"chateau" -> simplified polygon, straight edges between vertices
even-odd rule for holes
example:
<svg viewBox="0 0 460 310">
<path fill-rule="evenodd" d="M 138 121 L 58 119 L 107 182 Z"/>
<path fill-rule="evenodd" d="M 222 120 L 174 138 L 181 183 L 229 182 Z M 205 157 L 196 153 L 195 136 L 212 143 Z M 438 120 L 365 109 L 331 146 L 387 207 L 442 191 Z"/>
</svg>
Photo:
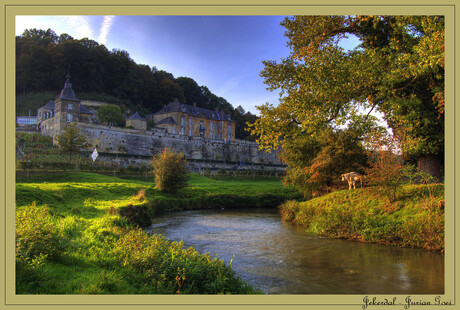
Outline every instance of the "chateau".
<svg viewBox="0 0 460 310">
<path fill-rule="evenodd" d="M 247 164 L 264 164 L 280 166 L 281 162 L 276 151 L 268 153 L 260 150 L 257 143 L 249 141 L 235 139 L 235 122 L 223 111 L 200 108 L 195 105 L 187 105 L 180 102 L 176 99 L 154 114 L 148 115 L 147 119 L 153 120 L 155 124 L 153 128 L 147 130 L 147 120 L 141 117 L 137 112 L 126 119 L 126 127 L 107 126 L 98 123 L 94 108 L 103 104 L 79 100 L 73 91 L 69 74 L 61 92 L 57 98 L 38 109 L 37 118 L 37 129 L 44 135 L 51 136 L 55 142 L 56 138 L 68 124 L 73 123 L 79 128 L 81 134 L 86 137 L 90 145 L 89 150 L 97 149 L 99 153 L 111 157 L 122 158 L 126 161 L 135 161 L 141 157 L 147 158 L 162 151 L 166 147 L 183 153 L 187 159 L 220 162 L 235 162 Z M 88 108 L 82 103 L 87 103 Z"/>
<path fill-rule="evenodd" d="M 217 109 L 214 111 L 207 109 L 196 107 L 196 104 L 192 105 L 194 106 L 182 104 L 176 99 L 152 116 L 156 126 L 164 128 L 170 133 L 183 135 L 204 137 L 205 138 L 213 140 L 220 140 L 226 142 L 230 142 L 235 140 L 235 124 L 230 118 L 230 116 Z"/>
</svg>

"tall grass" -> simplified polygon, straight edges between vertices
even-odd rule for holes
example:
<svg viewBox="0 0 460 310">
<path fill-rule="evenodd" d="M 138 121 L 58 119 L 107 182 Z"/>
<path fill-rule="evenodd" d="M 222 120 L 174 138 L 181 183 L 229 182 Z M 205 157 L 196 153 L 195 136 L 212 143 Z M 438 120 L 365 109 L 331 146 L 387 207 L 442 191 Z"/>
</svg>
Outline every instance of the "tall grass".
<svg viewBox="0 0 460 310">
<path fill-rule="evenodd" d="M 322 236 L 352 239 L 367 242 L 406 247 L 412 247 L 444 252 L 444 210 L 438 207 L 439 202 L 444 200 L 444 186 L 441 184 L 429 185 L 406 185 L 401 188 L 400 198 L 392 203 L 366 188 L 350 191 L 346 190 L 337 192 L 305 202 L 290 201 L 283 204 L 280 209 L 283 220 L 302 226 L 305 231 Z"/>
</svg>

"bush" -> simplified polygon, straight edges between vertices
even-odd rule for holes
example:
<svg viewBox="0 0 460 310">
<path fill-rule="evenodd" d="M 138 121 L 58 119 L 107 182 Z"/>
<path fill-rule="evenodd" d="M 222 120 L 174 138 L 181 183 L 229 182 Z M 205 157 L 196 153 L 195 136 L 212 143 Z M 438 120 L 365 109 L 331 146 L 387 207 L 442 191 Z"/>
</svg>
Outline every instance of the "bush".
<svg viewBox="0 0 460 310">
<path fill-rule="evenodd" d="M 209 253 L 203 254 L 199 253 L 193 247 L 185 248 L 183 242 L 171 242 L 159 235 L 150 236 L 140 229 L 130 231 L 121 237 L 115 245 L 113 251 L 120 263 L 130 269 L 137 279 L 141 279 L 145 283 L 149 283 L 146 287 L 144 293 L 169 294 L 240 294 L 257 293 L 254 289 L 240 280 L 236 275 L 231 267 L 226 265 L 223 260 L 211 257 Z"/>
<path fill-rule="evenodd" d="M 62 234 L 57 226 L 55 225 L 53 217 L 50 215 L 46 206 L 38 207 L 34 203 L 19 210 L 16 214 L 16 254 L 17 260 L 24 262 L 30 262 L 47 259 L 55 259 L 61 256 L 67 245 L 67 241 Z"/>
<path fill-rule="evenodd" d="M 404 167 L 402 163 L 402 158 L 397 153 L 400 148 L 398 143 L 395 137 L 375 134 L 370 142 L 370 149 L 369 156 L 371 159 L 369 163 L 370 167 L 366 169 L 367 179 L 369 184 L 375 186 L 374 190 L 382 196 L 386 196 L 391 204 L 396 201 L 398 192 L 403 184 L 405 183 L 404 171 Z"/>
<path fill-rule="evenodd" d="M 155 181 L 157 189 L 165 193 L 176 193 L 180 189 L 187 186 L 188 173 L 186 166 L 186 160 L 182 153 L 176 153 L 165 148 L 162 153 L 152 158 L 151 163 L 153 168 L 153 172 L 155 176 Z"/>
</svg>

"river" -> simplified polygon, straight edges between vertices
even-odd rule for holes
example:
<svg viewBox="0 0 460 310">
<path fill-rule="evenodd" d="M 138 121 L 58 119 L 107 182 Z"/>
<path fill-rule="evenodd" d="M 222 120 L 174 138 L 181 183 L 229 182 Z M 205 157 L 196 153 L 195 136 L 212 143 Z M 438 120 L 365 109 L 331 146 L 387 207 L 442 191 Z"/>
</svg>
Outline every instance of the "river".
<svg viewBox="0 0 460 310">
<path fill-rule="evenodd" d="M 444 255 L 424 250 L 399 248 L 337 239 L 319 238 L 301 232 L 296 226 L 282 222 L 277 210 L 207 210 L 205 211 L 187 211 L 162 215 L 155 218 L 147 231 L 151 233 L 160 234 L 173 241 L 184 240 L 186 247 L 193 246 L 200 252 L 218 256 L 228 264 L 234 255 L 232 266 L 239 277 L 268 294 L 444 294 Z"/>
</svg>

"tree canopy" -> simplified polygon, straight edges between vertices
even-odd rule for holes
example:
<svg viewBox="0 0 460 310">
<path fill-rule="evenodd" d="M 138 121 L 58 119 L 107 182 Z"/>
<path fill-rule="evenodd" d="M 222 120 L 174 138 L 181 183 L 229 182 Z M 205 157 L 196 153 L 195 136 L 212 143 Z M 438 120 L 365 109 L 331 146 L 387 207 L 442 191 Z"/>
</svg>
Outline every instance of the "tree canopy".
<svg viewBox="0 0 460 310">
<path fill-rule="evenodd" d="M 263 62 L 265 67 L 261 73 L 268 90 L 280 90 L 280 103 L 276 106 L 268 104 L 258 107 L 261 117 L 252 125 L 253 133 L 259 135 L 259 143 L 263 146 L 269 148 L 306 135 L 315 135 L 325 126 L 342 126 L 363 123 L 370 119 L 369 111 L 381 112 L 393 132 L 400 140 L 404 154 L 419 161 L 419 167 L 430 170 L 430 165 L 422 165 L 426 159 L 439 163 L 430 172 L 439 176 L 439 164 L 442 160 L 444 149 L 444 18 L 440 16 L 296 16 L 286 18 L 283 22 L 291 54 L 280 62 L 269 60 Z M 346 38 L 353 35 L 361 41 L 357 47 L 346 50 L 342 44 Z"/>
<path fill-rule="evenodd" d="M 125 118 L 119 106 L 110 104 L 105 104 L 100 107 L 97 111 L 97 116 L 99 121 L 107 125 L 116 126 L 123 126 L 125 122 Z"/>
</svg>

